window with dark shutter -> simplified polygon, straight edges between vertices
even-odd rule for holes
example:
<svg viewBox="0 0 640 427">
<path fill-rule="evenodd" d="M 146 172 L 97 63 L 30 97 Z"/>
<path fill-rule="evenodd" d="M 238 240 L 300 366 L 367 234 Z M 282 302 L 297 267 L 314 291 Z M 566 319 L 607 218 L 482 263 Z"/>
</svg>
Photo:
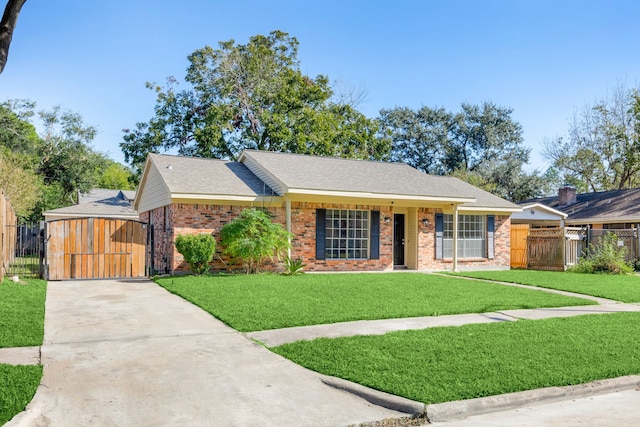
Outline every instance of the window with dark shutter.
<svg viewBox="0 0 640 427">
<path fill-rule="evenodd" d="M 436 259 L 444 259 L 443 246 L 444 220 L 444 214 L 435 214 L 435 234 L 436 232 L 435 239 Z"/>
<path fill-rule="evenodd" d="M 379 259 L 380 239 L 380 211 L 371 211 L 370 239 L 370 259 Z"/>
<path fill-rule="evenodd" d="M 494 215 L 487 215 L 487 252 L 489 260 L 495 258 L 495 237 L 494 239 L 495 231 L 495 219 Z"/>
<path fill-rule="evenodd" d="M 325 260 L 325 239 L 326 233 L 325 231 L 326 227 L 325 223 L 326 215 L 326 209 L 317 209 L 316 212 L 316 259 L 321 260 Z"/>
</svg>

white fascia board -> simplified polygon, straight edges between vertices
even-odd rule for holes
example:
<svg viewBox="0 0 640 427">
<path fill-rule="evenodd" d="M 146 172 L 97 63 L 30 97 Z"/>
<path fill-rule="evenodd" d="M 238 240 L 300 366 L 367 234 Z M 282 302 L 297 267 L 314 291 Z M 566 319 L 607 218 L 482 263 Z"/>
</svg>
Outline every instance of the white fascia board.
<svg viewBox="0 0 640 427">
<path fill-rule="evenodd" d="M 492 207 L 468 207 L 460 206 L 458 209 L 459 212 L 474 212 L 478 213 L 482 212 L 491 214 L 492 213 L 499 213 L 510 214 L 520 212 L 523 210 L 519 208 Z"/>
<path fill-rule="evenodd" d="M 528 209 L 541 209 L 553 214 L 558 215 L 566 219 L 569 215 L 565 213 L 540 203 L 533 203 L 535 204 L 523 205 L 522 207 L 522 211 L 524 211 Z"/>
<path fill-rule="evenodd" d="M 409 195 L 389 194 L 362 192 L 352 192 L 342 191 L 322 190 L 300 189 L 288 189 L 286 194 L 293 195 L 311 195 L 335 197 L 360 198 L 365 199 L 396 200 L 423 201 L 428 201 L 446 203 L 472 203 L 476 201 L 476 198 L 456 197 L 422 196 Z"/>
</svg>

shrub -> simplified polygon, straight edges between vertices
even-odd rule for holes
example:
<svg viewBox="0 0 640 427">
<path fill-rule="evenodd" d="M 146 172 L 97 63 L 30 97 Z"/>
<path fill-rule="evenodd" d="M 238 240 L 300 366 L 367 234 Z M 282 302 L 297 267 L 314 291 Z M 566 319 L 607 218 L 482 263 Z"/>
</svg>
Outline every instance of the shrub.
<svg viewBox="0 0 640 427">
<path fill-rule="evenodd" d="M 597 244 L 590 244 L 584 255 L 579 259 L 577 264 L 569 270 L 573 272 L 582 273 L 628 274 L 634 270 L 625 260 L 628 250 L 625 246 L 618 246 L 618 236 L 614 233 L 606 233 Z"/>
<path fill-rule="evenodd" d="M 182 254 L 185 260 L 189 265 L 192 272 L 197 275 L 201 275 L 208 271 L 209 267 L 209 263 L 212 259 L 215 252 L 215 239 L 210 234 L 201 234 L 197 235 L 178 235 L 176 239 L 175 244 L 177 251 Z"/>
<path fill-rule="evenodd" d="M 237 218 L 222 227 L 220 234 L 222 244 L 225 248 L 224 252 L 231 257 L 240 259 L 247 273 L 256 273 L 268 258 L 276 258 L 283 256 L 289 245 L 290 234 L 279 224 L 273 223 L 269 215 L 263 211 L 252 208 L 243 210 Z"/>
<path fill-rule="evenodd" d="M 280 274 L 287 276 L 299 275 L 304 273 L 303 268 L 307 265 L 303 263 L 302 259 L 293 259 L 287 256 L 284 261 L 285 271 Z"/>
</svg>

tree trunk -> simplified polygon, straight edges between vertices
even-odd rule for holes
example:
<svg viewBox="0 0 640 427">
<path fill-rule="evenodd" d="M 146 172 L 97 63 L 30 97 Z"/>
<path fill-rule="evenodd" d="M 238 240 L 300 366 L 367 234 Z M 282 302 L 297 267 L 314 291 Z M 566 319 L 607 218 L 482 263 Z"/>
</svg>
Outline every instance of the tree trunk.
<svg viewBox="0 0 640 427">
<path fill-rule="evenodd" d="M 9 49 L 15 27 L 17 22 L 18 16 L 22 7 L 26 0 L 8 0 L 2 19 L 0 22 L 0 75 L 5 67 L 7 61 Z"/>
</svg>

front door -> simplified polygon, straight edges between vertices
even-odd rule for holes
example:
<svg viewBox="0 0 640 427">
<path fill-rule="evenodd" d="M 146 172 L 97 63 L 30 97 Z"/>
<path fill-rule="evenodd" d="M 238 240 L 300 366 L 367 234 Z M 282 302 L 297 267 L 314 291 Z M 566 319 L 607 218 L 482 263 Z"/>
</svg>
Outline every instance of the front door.
<svg viewBox="0 0 640 427">
<path fill-rule="evenodd" d="M 394 266 L 401 266 L 405 264 L 405 214 L 394 214 L 394 244 L 393 248 L 394 254 Z"/>
</svg>

